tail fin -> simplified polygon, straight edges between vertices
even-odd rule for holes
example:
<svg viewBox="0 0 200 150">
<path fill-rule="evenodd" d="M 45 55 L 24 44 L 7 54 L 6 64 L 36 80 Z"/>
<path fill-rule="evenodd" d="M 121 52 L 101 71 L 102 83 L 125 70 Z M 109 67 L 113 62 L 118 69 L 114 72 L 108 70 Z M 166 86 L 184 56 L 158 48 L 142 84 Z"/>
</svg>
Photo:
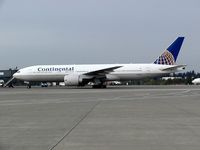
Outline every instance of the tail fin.
<svg viewBox="0 0 200 150">
<path fill-rule="evenodd" d="M 163 52 L 161 56 L 158 57 L 154 63 L 155 64 L 171 65 L 175 65 L 177 58 L 183 42 L 184 38 L 185 37 L 178 37 L 167 49 Z"/>
</svg>

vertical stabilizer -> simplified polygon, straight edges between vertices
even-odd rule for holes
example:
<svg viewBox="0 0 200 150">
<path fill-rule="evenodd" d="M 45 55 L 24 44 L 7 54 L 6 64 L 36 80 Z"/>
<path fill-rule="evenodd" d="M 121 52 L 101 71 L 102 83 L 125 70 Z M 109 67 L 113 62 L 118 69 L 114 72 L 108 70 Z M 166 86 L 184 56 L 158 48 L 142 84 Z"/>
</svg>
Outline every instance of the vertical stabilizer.
<svg viewBox="0 0 200 150">
<path fill-rule="evenodd" d="M 178 37 L 167 49 L 163 52 L 161 56 L 158 57 L 154 63 L 155 64 L 171 65 L 175 65 L 177 58 L 183 42 L 184 38 L 185 37 Z"/>
</svg>

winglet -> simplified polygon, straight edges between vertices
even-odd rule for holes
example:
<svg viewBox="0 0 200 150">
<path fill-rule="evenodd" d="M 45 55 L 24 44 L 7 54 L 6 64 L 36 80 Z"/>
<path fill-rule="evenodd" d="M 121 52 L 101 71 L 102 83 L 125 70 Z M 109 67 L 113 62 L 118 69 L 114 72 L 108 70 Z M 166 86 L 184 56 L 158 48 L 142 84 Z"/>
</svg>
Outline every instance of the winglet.
<svg viewBox="0 0 200 150">
<path fill-rule="evenodd" d="M 171 65 L 175 65 L 177 58 L 183 42 L 184 38 L 185 37 L 178 37 L 163 53 L 161 56 L 158 57 L 160 58 L 156 59 L 157 60 L 153 63 L 156 64 Z"/>
</svg>

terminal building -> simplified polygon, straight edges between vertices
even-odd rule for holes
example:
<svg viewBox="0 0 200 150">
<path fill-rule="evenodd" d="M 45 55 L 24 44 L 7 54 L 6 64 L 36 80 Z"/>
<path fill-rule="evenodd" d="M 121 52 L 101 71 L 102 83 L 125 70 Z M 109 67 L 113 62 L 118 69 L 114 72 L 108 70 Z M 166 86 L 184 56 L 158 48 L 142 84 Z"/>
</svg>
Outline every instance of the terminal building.
<svg viewBox="0 0 200 150">
<path fill-rule="evenodd" d="M 17 67 L 16 69 L 2 70 L 0 70 L 0 84 L 1 86 L 6 83 L 9 79 L 11 79 L 14 73 L 18 71 Z"/>
</svg>

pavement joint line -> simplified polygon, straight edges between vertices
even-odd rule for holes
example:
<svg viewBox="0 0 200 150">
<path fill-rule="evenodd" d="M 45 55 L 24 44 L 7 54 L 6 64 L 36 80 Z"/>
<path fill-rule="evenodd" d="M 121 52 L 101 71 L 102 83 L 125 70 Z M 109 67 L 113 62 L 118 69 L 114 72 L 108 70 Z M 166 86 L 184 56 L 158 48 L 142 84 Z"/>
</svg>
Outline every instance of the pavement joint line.
<svg viewBox="0 0 200 150">
<path fill-rule="evenodd" d="M 95 108 L 95 107 L 101 103 L 101 101 L 97 101 L 89 111 L 82 117 L 80 119 L 68 132 L 66 132 L 64 136 L 55 144 L 50 148 L 48 149 L 51 150 L 52 150 L 62 142 L 75 128 L 89 115 Z"/>
</svg>

